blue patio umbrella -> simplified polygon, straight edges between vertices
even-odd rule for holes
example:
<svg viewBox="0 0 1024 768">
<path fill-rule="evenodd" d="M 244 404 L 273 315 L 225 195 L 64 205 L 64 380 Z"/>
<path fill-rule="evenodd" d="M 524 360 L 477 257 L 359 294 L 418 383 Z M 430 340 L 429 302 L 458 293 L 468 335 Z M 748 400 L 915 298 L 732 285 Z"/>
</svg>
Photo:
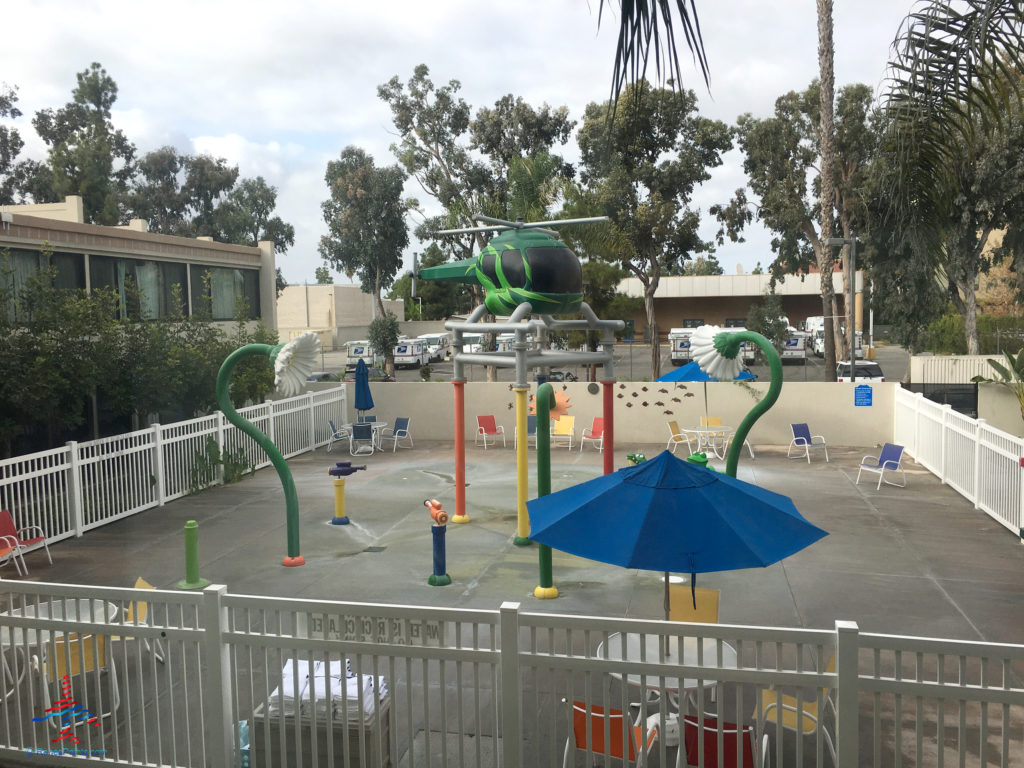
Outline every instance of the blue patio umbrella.
<svg viewBox="0 0 1024 768">
<path fill-rule="evenodd" d="M 675 368 L 656 380 L 660 382 L 698 382 L 717 381 L 717 379 L 710 377 L 704 370 L 700 368 L 696 361 L 691 361 L 685 365 Z M 755 375 L 744 369 L 736 376 L 734 380 L 750 380 L 757 379 Z"/>
<path fill-rule="evenodd" d="M 667 617 L 668 572 L 691 573 L 691 586 L 697 573 L 766 567 L 803 549 L 828 534 L 805 519 L 788 497 L 677 458 L 667 450 L 650 460 L 528 502 L 532 540 L 571 554 L 619 566 L 665 572 Z"/>
<path fill-rule="evenodd" d="M 358 413 L 371 410 L 375 407 L 369 385 L 369 372 L 363 358 L 359 358 L 356 365 L 355 372 L 355 385 L 354 406 Z"/>
</svg>

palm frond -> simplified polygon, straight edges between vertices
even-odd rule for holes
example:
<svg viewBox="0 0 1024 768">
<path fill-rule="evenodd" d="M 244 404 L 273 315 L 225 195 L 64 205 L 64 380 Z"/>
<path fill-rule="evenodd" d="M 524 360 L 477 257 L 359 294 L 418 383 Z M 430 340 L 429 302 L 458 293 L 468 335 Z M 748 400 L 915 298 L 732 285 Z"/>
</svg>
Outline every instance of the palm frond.
<svg viewBox="0 0 1024 768">
<path fill-rule="evenodd" d="M 676 35 L 676 14 L 686 44 L 708 88 L 710 74 L 694 0 L 619 0 L 620 15 L 611 90 L 611 101 L 615 103 L 627 84 L 645 79 L 653 53 L 654 71 L 660 80 L 672 78 L 677 85 L 683 81 L 678 54 L 678 43 Z M 600 27 L 606 4 L 611 4 L 614 0 L 601 0 L 598 23 Z"/>
</svg>

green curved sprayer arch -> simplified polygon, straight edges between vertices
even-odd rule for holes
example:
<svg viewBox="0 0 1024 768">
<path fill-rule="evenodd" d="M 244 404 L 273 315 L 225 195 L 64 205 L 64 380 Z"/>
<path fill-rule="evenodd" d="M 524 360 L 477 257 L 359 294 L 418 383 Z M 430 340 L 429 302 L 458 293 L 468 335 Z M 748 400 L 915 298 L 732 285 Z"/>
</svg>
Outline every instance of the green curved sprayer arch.
<svg viewBox="0 0 1024 768">
<path fill-rule="evenodd" d="M 250 344 L 235 350 L 225 360 L 218 373 L 216 385 L 217 402 L 228 421 L 252 438 L 267 453 L 281 480 L 286 502 L 286 523 L 287 555 L 284 565 L 301 565 L 305 562 L 299 552 L 298 500 L 293 479 L 286 461 L 272 441 L 258 428 L 235 411 L 229 393 L 230 379 L 234 369 L 239 360 L 248 355 L 265 355 L 273 366 L 278 353 L 285 345 Z"/>
</svg>

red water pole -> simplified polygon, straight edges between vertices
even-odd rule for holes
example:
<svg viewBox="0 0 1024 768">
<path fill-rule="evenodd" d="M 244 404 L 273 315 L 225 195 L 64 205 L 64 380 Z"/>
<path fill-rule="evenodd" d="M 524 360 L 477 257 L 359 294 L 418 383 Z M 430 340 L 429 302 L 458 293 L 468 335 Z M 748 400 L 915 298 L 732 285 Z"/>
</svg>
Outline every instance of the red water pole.
<svg viewBox="0 0 1024 768">
<path fill-rule="evenodd" d="M 604 438 L 603 443 L 603 474 L 611 474 L 614 470 L 614 388 L 615 380 L 602 380 L 603 397 Z"/>
<path fill-rule="evenodd" d="M 464 391 L 465 381 L 453 381 L 454 389 L 454 418 L 455 440 L 455 517 L 465 517 L 465 430 Z"/>
</svg>

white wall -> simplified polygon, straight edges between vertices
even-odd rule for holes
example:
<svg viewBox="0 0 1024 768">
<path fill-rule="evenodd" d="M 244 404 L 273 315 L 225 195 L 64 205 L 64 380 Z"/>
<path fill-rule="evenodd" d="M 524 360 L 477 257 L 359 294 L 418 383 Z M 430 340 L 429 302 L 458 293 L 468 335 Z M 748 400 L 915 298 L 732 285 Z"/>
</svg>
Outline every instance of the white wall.
<svg viewBox="0 0 1024 768">
<path fill-rule="evenodd" d="M 978 418 L 983 419 L 992 426 L 1016 436 L 1024 436 L 1024 420 L 1021 416 L 1020 406 L 1016 397 L 1008 388 L 1002 385 L 993 383 L 980 383 L 978 394 Z"/>
<path fill-rule="evenodd" d="M 789 446 L 792 422 L 807 422 L 813 434 L 824 435 L 829 445 L 870 448 L 892 439 L 894 382 L 855 384 L 786 382 L 776 405 L 757 421 L 749 437 L 753 445 Z M 615 383 L 615 440 L 617 445 L 664 444 L 668 438 L 667 420 L 676 420 L 681 427 L 696 426 L 705 412 L 705 384 L 678 385 L 654 382 Z M 418 382 L 370 384 L 377 416 L 390 422 L 401 416 L 412 417 L 411 431 L 415 439 L 452 441 L 454 388 L 450 383 Z M 477 414 L 493 414 L 498 425 L 503 425 L 511 443 L 515 425 L 514 394 L 507 383 L 468 382 L 465 387 L 466 439 L 473 440 Z M 724 425 L 736 427 L 755 403 L 753 393 L 765 393 L 768 384 L 708 383 L 707 388 L 707 414 L 721 416 Z M 591 394 L 585 381 L 564 384 L 571 403 L 570 415 L 575 416 L 577 437 L 602 411 L 602 394 Z M 854 406 L 854 388 L 869 385 L 872 396 L 872 406 Z M 351 409 L 355 391 L 349 391 L 350 420 L 356 415 Z M 556 392 L 564 385 L 555 383 Z"/>
</svg>

